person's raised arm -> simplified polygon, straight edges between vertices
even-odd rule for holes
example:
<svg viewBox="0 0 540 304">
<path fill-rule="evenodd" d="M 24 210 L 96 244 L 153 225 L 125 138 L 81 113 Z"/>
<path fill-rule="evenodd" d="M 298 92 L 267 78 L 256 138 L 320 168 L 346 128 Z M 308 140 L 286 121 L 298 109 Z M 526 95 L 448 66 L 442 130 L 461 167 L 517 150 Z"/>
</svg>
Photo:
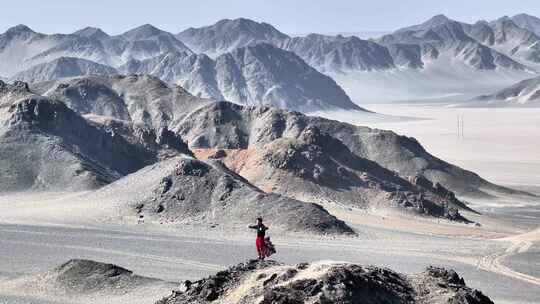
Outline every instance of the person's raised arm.
<svg viewBox="0 0 540 304">
<path fill-rule="evenodd" d="M 248 225 L 248 228 L 252 229 L 256 229 L 259 227 L 256 225 Z"/>
</svg>

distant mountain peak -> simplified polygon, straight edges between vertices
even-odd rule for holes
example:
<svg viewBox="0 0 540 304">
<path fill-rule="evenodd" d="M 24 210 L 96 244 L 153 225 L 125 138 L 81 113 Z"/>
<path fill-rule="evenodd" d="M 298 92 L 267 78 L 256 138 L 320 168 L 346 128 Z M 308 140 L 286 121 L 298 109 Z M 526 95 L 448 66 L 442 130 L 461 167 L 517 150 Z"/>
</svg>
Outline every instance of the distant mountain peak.
<svg viewBox="0 0 540 304">
<path fill-rule="evenodd" d="M 449 23 L 456 22 L 445 15 L 441 14 L 432 17 L 426 21 L 420 24 L 403 28 L 396 31 L 396 33 L 400 32 L 415 31 L 427 30 L 444 25 Z"/>
<path fill-rule="evenodd" d="M 428 22 L 430 21 L 435 22 L 445 22 L 452 21 L 446 15 L 442 14 L 438 14 L 438 15 L 433 16 Z"/>
<path fill-rule="evenodd" d="M 440 14 L 434 16 L 425 22 L 421 24 L 422 26 L 427 27 L 435 27 L 450 23 L 457 22 L 454 20 L 449 18 L 445 15 L 444 14 Z"/>
<path fill-rule="evenodd" d="M 519 13 L 521 14 L 517 14 L 512 17 L 513 18 L 520 17 L 524 17 L 534 19 L 540 19 L 540 18 L 537 17 L 529 14 L 523 13 Z"/>
<path fill-rule="evenodd" d="M 489 25 L 489 22 L 485 20 L 480 20 L 476 22 L 475 25 Z"/>
<path fill-rule="evenodd" d="M 83 37 L 96 38 L 100 39 L 103 38 L 109 37 L 109 35 L 99 28 L 93 27 L 86 27 L 73 33 L 75 35 Z"/>
<path fill-rule="evenodd" d="M 536 35 L 540 36 L 540 18 L 531 15 L 525 14 L 520 14 L 513 16 L 511 19 L 520 27 L 528 30 L 535 33 Z"/>
<path fill-rule="evenodd" d="M 145 39 L 163 34 L 167 34 L 168 33 L 150 24 L 145 24 L 140 26 L 126 32 L 120 35 L 121 36 L 128 39 L 133 40 Z"/>
<path fill-rule="evenodd" d="M 256 24 L 260 25 L 261 24 L 266 24 L 264 23 L 255 21 L 251 19 L 240 17 L 241 18 L 229 19 L 223 19 L 216 22 L 215 25 L 232 24 L 237 25 Z"/>
<path fill-rule="evenodd" d="M 214 58 L 222 54 L 230 52 L 235 49 L 256 43 L 265 42 L 277 44 L 289 38 L 289 36 L 281 32 L 269 24 L 255 21 L 244 18 L 239 18 L 235 19 L 223 19 L 218 21 L 212 25 L 196 28 L 190 28 L 179 33 L 175 36 L 193 50 L 199 53 L 204 53 Z"/>
<path fill-rule="evenodd" d="M 263 32 L 268 32 L 275 36 L 279 36 L 282 40 L 289 37 L 275 28 L 275 27 L 268 23 L 255 21 L 251 19 L 245 18 L 237 18 L 235 19 L 224 19 L 220 20 L 213 25 L 205 28 L 223 28 L 229 30 L 245 31 L 254 33 Z"/>
<path fill-rule="evenodd" d="M 511 28 L 524 30 L 521 27 L 514 22 L 514 20 L 506 16 L 503 17 L 498 19 L 490 24 L 493 28 L 502 28 L 507 29 Z"/>
<path fill-rule="evenodd" d="M 30 33 L 34 34 L 37 32 L 35 32 L 30 28 L 27 26 L 23 24 L 20 24 L 10 28 L 6 31 L 6 33 L 11 34 L 15 34 Z"/>
</svg>

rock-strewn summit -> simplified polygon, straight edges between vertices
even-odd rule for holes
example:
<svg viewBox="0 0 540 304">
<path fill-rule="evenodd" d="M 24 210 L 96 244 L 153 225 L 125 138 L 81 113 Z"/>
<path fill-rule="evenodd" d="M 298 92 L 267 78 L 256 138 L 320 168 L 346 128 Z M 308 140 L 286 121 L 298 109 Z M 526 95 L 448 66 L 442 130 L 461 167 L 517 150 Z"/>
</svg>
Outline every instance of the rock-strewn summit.
<svg viewBox="0 0 540 304">
<path fill-rule="evenodd" d="M 400 274 L 388 269 L 344 263 L 306 263 L 290 266 L 271 261 L 260 262 L 253 261 L 234 266 L 207 278 L 193 282 L 184 282 L 184 291 L 177 291 L 155 304 L 211 303 L 218 301 L 222 303 L 261 303 L 265 304 L 314 303 L 341 303 L 345 304 L 362 303 L 382 304 L 386 303 L 435 304 L 494 304 L 491 300 L 481 292 L 467 287 L 464 281 L 455 271 L 432 267 L 419 274 L 407 275 Z"/>
</svg>

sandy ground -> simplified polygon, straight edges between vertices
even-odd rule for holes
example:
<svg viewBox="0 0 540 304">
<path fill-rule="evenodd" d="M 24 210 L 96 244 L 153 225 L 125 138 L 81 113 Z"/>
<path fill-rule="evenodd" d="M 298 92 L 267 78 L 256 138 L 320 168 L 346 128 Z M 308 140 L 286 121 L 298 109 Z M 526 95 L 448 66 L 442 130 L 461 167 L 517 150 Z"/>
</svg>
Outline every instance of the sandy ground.
<svg viewBox="0 0 540 304">
<path fill-rule="evenodd" d="M 82 220 L 85 211 L 82 197 L 92 197 L 87 193 L 73 194 L 49 193 L 5 196 L 0 197 L 0 256 L 6 257 L 0 260 L 0 304 L 5 299 L 19 303 L 42 303 L 58 299 L 44 297 L 37 302 L 25 292 L 6 288 L 2 281 L 47 270 L 72 258 L 84 258 L 114 263 L 133 270 L 137 274 L 175 281 L 194 279 L 211 274 L 225 267 L 254 257 L 253 239 L 249 231 L 202 230 L 197 228 L 147 224 L 136 224 L 136 219 L 125 218 L 122 225 L 98 222 L 93 216 L 97 213 L 88 212 L 92 217 Z M 519 264 L 529 264 L 537 258 L 530 249 L 539 241 L 539 230 L 528 232 L 499 218 L 482 218 L 482 228 L 425 219 L 412 219 L 390 212 L 366 214 L 362 211 L 345 209 L 336 206 L 331 212 L 344 219 L 359 232 L 358 238 L 333 238 L 284 235 L 270 232 L 279 251 L 275 259 L 288 263 L 310 262 L 322 260 L 345 261 L 382 266 L 409 273 L 422 271 L 427 265 L 440 265 L 456 269 L 464 276 L 468 284 L 483 291 L 500 303 L 537 303 L 540 299 L 540 284 L 537 271 L 529 272 L 516 268 L 509 261 Z M 77 206 L 82 209 L 76 214 Z"/>
<path fill-rule="evenodd" d="M 219 231 L 212 233 L 176 231 L 159 231 L 144 225 L 127 228 L 123 226 L 105 225 L 80 228 L 73 227 L 0 224 L 0 256 L 7 257 L 0 261 L 0 277 L 6 279 L 47 270 L 73 257 L 112 262 L 133 270 L 139 274 L 175 281 L 193 279 L 213 273 L 227 266 L 254 257 L 254 248 L 249 233 L 242 237 L 223 236 Z M 471 286 L 481 289 L 495 299 L 505 301 L 518 300 L 524 303 L 535 303 L 540 286 L 488 269 L 483 269 L 479 262 L 483 257 L 507 250 L 508 242 L 487 241 L 474 238 L 441 236 L 412 233 L 374 227 L 355 225 L 361 235 L 355 239 L 299 238 L 294 239 L 273 235 L 274 241 L 279 251 L 275 259 L 288 263 L 325 260 L 345 261 L 389 267 L 404 272 L 418 272 L 430 264 L 454 268 L 460 272 Z M 0 282 L 0 298 L 13 296 L 14 290 L 3 290 Z M 515 296 L 509 291 L 518 289 L 524 291 Z M 14 294 L 20 297 L 25 294 Z"/>
<path fill-rule="evenodd" d="M 137 225 L 135 216 L 109 217 L 119 208 L 114 200 L 106 200 L 91 193 L 44 193 L 0 195 L 0 303 L 47 303 L 67 301 L 51 298 L 33 298 L 23 291 L 7 289 L 1 281 L 48 270 L 72 258 L 85 258 L 118 264 L 139 274 L 174 281 L 199 278 L 254 256 L 253 236 L 247 231 L 202 230 L 198 228 L 145 224 Z M 360 237 L 352 239 L 284 235 L 271 232 L 278 251 L 275 259 L 288 263 L 309 262 L 323 260 L 345 261 L 389 267 L 402 272 L 417 272 L 431 264 L 453 268 L 463 275 L 470 286 L 480 289 L 498 303 L 540 303 L 540 228 L 540 200 L 516 200 L 511 197 L 494 201 L 470 201 L 474 206 L 484 212 L 484 216 L 466 215 L 483 224 L 479 227 L 420 218 L 411 219 L 392 212 L 364 212 L 335 206 L 329 208 L 332 213 L 345 220 L 358 231 Z M 540 111 L 533 109 L 504 109 L 505 113 L 497 109 L 475 109 L 435 108 L 427 106 L 376 105 L 368 109 L 402 117 L 394 121 L 370 121 L 369 126 L 392 129 L 418 138 L 429 151 L 440 157 L 477 172 L 495 182 L 519 187 L 540 194 L 540 145 L 534 140 Z M 456 118 L 458 114 L 465 114 L 465 139 L 456 136 Z M 142 180 L 139 185 L 128 185 L 126 192 L 145 186 Z M 409 115 L 424 118 L 412 120 L 401 119 Z M 119 198 L 127 193 L 118 193 Z"/>
</svg>

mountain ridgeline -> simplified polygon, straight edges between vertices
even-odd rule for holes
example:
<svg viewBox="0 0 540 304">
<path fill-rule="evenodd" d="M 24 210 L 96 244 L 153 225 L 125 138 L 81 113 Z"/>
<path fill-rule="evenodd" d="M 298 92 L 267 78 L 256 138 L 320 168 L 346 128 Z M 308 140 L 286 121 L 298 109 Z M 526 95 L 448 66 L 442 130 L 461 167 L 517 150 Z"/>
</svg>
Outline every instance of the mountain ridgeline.
<svg viewBox="0 0 540 304">
<path fill-rule="evenodd" d="M 471 24 L 455 21 L 443 15 L 438 15 L 421 24 L 403 28 L 378 38 L 366 40 L 353 36 L 311 34 L 293 37 L 281 32 L 271 25 L 243 18 L 221 20 L 212 25 L 199 28 L 190 28 L 174 35 L 147 24 L 118 35 L 110 35 L 97 28 L 86 28 L 70 34 L 57 34 L 49 35 L 38 33 L 23 25 L 15 26 L 0 35 L 0 75 L 14 81 L 37 82 L 69 77 L 97 74 L 102 75 L 140 73 L 153 75 L 167 82 L 179 84 L 196 96 L 218 100 L 226 100 L 241 104 L 271 106 L 307 112 L 333 109 L 362 110 L 357 105 L 366 100 L 388 100 L 418 97 L 421 91 L 431 96 L 449 94 L 461 86 L 465 92 L 477 95 L 507 86 L 536 75 L 540 58 L 539 18 L 522 14 L 512 17 L 503 17 L 494 21 L 481 21 Z"/>
</svg>

